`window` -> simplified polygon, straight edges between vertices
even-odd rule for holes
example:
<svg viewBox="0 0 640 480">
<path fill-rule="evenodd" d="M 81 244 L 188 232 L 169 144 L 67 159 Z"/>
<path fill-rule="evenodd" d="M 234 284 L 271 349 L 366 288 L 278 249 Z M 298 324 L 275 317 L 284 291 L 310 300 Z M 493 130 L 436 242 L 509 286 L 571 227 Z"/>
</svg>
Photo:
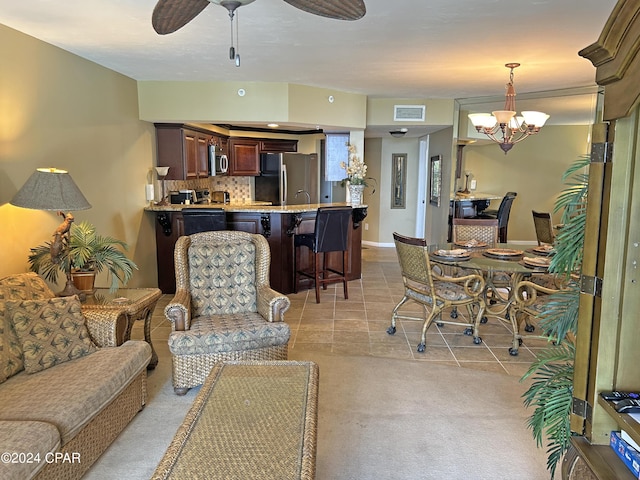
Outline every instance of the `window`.
<svg viewBox="0 0 640 480">
<path fill-rule="evenodd" d="M 340 166 L 341 162 L 348 164 L 348 145 L 350 138 L 349 134 L 326 134 L 325 178 L 326 181 L 341 181 L 347 176 L 345 169 Z"/>
</svg>

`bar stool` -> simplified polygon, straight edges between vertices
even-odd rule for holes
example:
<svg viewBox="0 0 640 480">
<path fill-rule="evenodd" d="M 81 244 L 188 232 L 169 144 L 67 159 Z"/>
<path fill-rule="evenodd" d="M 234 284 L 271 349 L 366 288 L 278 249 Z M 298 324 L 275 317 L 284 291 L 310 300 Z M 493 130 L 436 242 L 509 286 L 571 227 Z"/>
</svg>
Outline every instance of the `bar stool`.
<svg viewBox="0 0 640 480">
<path fill-rule="evenodd" d="M 226 230 L 226 217 L 225 210 L 221 208 L 183 208 L 182 212 L 184 223 L 184 236 L 207 231 L 217 231 Z"/>
<path fill-rule="evenodd" d="M 513 202 L 517 196 L 517 192 L 507 192 L 504 198 L 503 198 L 497 211 L 493 210 L 486 210 L 475 218 L 486 219 L 497 218 L 499 223 L 499 243 L 507 243 L 507 232 L 510 212 Z"/>
<path fill-rule="evenodd" d="M 315 284 L 316 303 L 320 303 L 320 285 L 326 290 L 326 284 L 343 282 L 344 299 L 348 299 L 348 290 L 346 276 L 346 272 L 348 264 L 348 230 L 352 212 L 352 207 L 322 207 L 317 210 L 314 233 L 294 234 L 294 270 L 295 274 L 294 283 L 294 293 L 298 292 L 298 286 L 301 276 L 313 279 Z M 312 271 L 306 271 L 299 269 L 300 259 L 300 248 L 306 246 L 313 254 Z M 342 252 L 342 271 L 337 270 L 328 266 L 327 257 L 328 252 Z"/>
</svg>

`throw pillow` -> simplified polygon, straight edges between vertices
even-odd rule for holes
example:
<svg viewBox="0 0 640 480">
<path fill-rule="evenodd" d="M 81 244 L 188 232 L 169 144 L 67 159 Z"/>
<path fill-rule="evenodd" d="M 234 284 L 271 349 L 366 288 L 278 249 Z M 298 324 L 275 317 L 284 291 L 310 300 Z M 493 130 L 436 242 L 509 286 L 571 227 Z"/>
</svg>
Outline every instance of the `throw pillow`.
<svg viewBox="0 0 640 480">
<path fill-rule="evenodd" d="M 55 296 L 46 284 L 35 272 L 9 275 L 0 279 L 0 384 L 8 378 L 24 370 L 21 344 L 15 332 L 11 321 L 5 313 L 6 307 L 6 302 L 50 298 Z"/>
<path fill-rule="evenodd" d="M 64 362 L 84 356 L 96 351 L 96 346 L 91 341 L 81 309 L 81 304 L 77 296 L 37 300 L 32 300 L 7 304 L 7 312 L 13 324 L 16 333 L 22 345 L 24 368 L 27 373 L 34 373 Z"/>
<path fill-rule="evenodd" d="M 10 292 L 8 288 L 0 286 L 0 384 L 23 369 L 23 364 L 21 344 L 14 330 L 8 315 L 5 315 L 6 306 L 6 301 L 11 298 Z"/>
</svg>

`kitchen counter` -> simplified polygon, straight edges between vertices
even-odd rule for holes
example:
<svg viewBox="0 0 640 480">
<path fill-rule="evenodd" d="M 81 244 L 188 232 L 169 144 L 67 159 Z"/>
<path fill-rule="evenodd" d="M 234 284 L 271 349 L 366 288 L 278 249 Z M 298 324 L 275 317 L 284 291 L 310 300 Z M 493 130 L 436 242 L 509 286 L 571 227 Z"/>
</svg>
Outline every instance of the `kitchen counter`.
<svg viewBox="0 0 640 480">
<path fill-rule="evenodd" d="M 175 272 L 173 260 L 174 245 L 178 238 L 184 234 L 182 209 L 221 208 L 225 209 L 227 229 L 260 234 L 267 239 L 271 252 L 271 262 L 270 281 L 272 288 L 284 294 L 292 293 L 294 289 L 293 244 L 293 234 L 313 232 L 318 208 L 334 206 L 353 206 L 353 211 L 349 236 L 349 265 L 347 271 L 347 280 L 361 279 L 361 244 L 362 232 L 361 223 L 367 215 L 367 205 L 352 205 L 348 203 L 330 203 L 274 206 L 265 202 L 261 203 L 250 203 L 171 205 L 160 206 L 156 205 L 147 206 L 144 210 L 156 216 L 156 238 L 158 281 L 158 287 L 165 293 L 175 293 Z M 331 252 L 328 262 L 331 266 L 341 260 L 342 256 Z M 301 261 L 303 269 L 310 265 L 310 258 L 304 255 Z"/>
<path fill-rule="evenodd" d="M 161 212 L 178 212 L 185 208 L 191 209 L 204 208 L 222 208 L 228 212 L 248 212 L 271 213 L 277 214 L 286 213 L 292 213 L 315 212 L 319 208 L 333 206 L 351 206 L 354 208 L 367 208 L 367 204 L 353 205 L 349 203 L 338 203 L 306 204 L 274 206 L 267 202 L 256 202 L 252 203 L 236 203 L 222 204 L 218 203 L 204 204 L 192 204 L 188 205 L 178 204 L 165 205 L 163 206 L 155 205 L 147 206 L 144 211 Z"/>
</svg>

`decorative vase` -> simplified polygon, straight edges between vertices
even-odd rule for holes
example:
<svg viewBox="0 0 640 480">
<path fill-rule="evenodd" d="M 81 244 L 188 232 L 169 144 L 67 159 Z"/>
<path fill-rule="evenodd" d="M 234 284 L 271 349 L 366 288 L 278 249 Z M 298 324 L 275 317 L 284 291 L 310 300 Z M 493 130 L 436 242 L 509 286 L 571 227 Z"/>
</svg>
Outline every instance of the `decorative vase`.
<svg viewBox="0 0 640 480">
<path fill-rule="evenodd" d="M 366 185 L 359 185 L 349 184 L 350 200 L 351 205 L 358 205 L 362 204 L 363 196 L 363 192 Z"/>
</svg>

